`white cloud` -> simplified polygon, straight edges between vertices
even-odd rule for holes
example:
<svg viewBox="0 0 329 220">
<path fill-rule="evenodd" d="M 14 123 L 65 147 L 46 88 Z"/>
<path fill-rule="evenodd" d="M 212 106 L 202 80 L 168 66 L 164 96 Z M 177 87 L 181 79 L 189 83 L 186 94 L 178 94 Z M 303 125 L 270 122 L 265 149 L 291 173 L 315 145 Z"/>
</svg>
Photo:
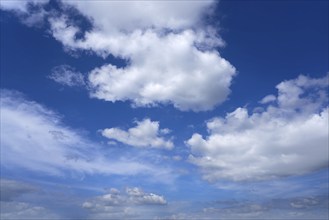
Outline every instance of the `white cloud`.
<svg viewBox="0 0 329 220">
<path fill-rule="evenodd" d="M 152 121 L 149 119 L 143 119 L 145 120 L 135 122 L 137 123 L 136 127 L 129 128 L 127 132 L 123 130 L 118 128 L 107 128 L 102 131 L 102 135 L 112 140 L 115 140 L 134 147 L 149 148 L 159 148 L 172 149 L 174 145 L 171 140 L 167 140 L 163 137 L 160 137 L 161 133 L 167 133 L 169 129 L 159 129 L 159 121 Z"/>
<path fill-rule="evenodd" d="M 63 65 L 53 68 L 52 72 L 48 77 L 58 83 L 62 85 L 73 87 L 74 86 L 85 86 L 85 82 L 83 74 L 77 71 L 73 68 L 67 65 Z"/>
<path fill-rule="evenodd" d="M 277 85 L 278 93 L 275 104 L 267 106 L 266 111 L 250 114 L 246 108 L 238 108 L 234 111 L 227 114 L 225 118 L 218 117 L 206 122 L 209 134 L 205 139 L 197 132 L 186 142 L 191 148 L 192 153 L 188 159 L 201 168 L 205 179 L 210 180 L 224 179 L 237 180 L 252 180 L 269 179 L 284 176 L 304 174 L 328 166 L 328 96 L 327 92 L 328 78 L 314 79 L 300 75 L 297 79 L 285 81 Z"/>
<path fill-rule="evenodd" d="M 9 10 L 14 9 L 25 13 L 23 20 L 32 25 L 38 20 L 46 19 L 50 25 L 50 32 L 54 38 L 63 44 L 66 51 L 78 51 L 83 50 L 94 53 L 105 58 L 110 55 L 127 60 L 127 65 L 119 67 L 110 63 L 93 69 L 89 74 L 89 87 L 91 97 L 113 102 L 120 101 L 130 101 L 135 106 L 155 106 L 161 104 L 170 104 L 183 111 L 204 111 L 212 109 L 226 100 L 230 92 L 231 81 L 236 72 L 234 67 L 218 53 L 217 48 L 225 44 L 214 28 L 204 23 L 203 16 L 211 14 L 217 3 L 216 1 L 166 1 L 156 2 L 148 1 L 142 2 L 108 1 L 93 2 L 89 1 L 62 1 L 60 13 L 43 10 L 42 4 L 38 4 L 41 8 L 36 11 L 30 10 L 27 4 L 6 4 L 2 8 Z M 86 28 L 76 22 L 75 17 L 70 15 L 72 8 L 76 9 L 90 21 L 92 27 Z"/>
<path fill-rule="evenodd" d="M 30 5 L 45 4 L 49 1 L 47 0 L 23 0 L 25 1 L 17 0 L 3 0 L 1 1 L 0 2 L 0 9 L 5 10 L 10 10 L 21 13 L 26 13 L 30 10 L 28 8 L 29 6 Z"/>
<path fill-rule="evenodd" d="M 50 1 L 48 0 L 23 0 L 25 1 L 19 0 L 4 0 L 0 1 L 0 9 L 10 11 L 14 13 L 19 17 L 21 22 L 28 26 L 38 26 L 43 23 L 44 19 L 47 15 L 47 13 L 44 9 L 43 7 Z"/>
<path fill-rule="evenodd" d="M 154 106 L 160 104 L 172 104 L 177 108 L 184 111 L 190 110 L 197 111 L 211 110 L 217 105 L 225 101 L 230 92 L 230 86 L 232 78 L 235 74 L 235 68 L 216 51 L 216 47 L 224 44 L 212 27 L 201 29 L 201 16 L 206 8 L 214 7 L 215 2 L 209 1 L 190 2 L 186 1 L 172 2 L 144 2 L 140 4 L 128 2 L 116 2 L 112 1 L 93 3 L 86 1 L 73 1 L 68 3 L 78 8 L 82 14 L 86 15 L 93 22 L 93 28 L 85 32 L 83 39 L 76 39 L 76 35 L 81 32 L 81 28 L 73 24 L 67 16 L 53 17 L 49 19 L 53 36 L 64 45 L 67 50 L 84 50 L 93 51 L 104 58 L 110 54 L 128 60 L 128 65 L 124 67 L 117 67 L 111 64 L 104 65 L 91 71 L 89 77 L 91 89 L 90 93 L 92 97 L 113 102 L 130 100 L 134 106 Z"/>
<path fill-rule="evenodd" d="M 73 172 L 85 174 L 124 175 L 135 175 L 140 174 L 153 176 L 152 180 L 167 178 L 168 170 L 149 164 L 141 158 L 130 158 L 123 154 L 111 154 L 105 157 L 101 151 L 101 146 L 88 140 L 81 132 L 68 127 L 61 122 L 60 116 L 56 113 L 37 103 L 26 99 L 21 93 L 5 90 L 1 90 L 1 167 L 8 169 L 23 169 L 37 172 L 41 172 L 50 175 L 64 175 L 68 172 Z"/>
<path fill-rule="evenodd" d="M 260 102 L 262 104 L 266 104 L 272 102 L 276 100 L 276 96 L 272 95 L 268 95 L 264 97 Z"/>
<path fill-rule="evenodd" d="M 142 216 L 143 218 L 147 218 L 147 216 L 157 209 L 156 206 L 162 206 L 167 205 L 167 202 L 163 196 L 152 193 L 148 193 L 144 192 L 141 188 L 136 187 L 128 188 L 122 193 L 117 189 L 113 188 L 107 193 L 89 200 L 83 203 L 82 206 L 84 208 L 91 211 L 91 217 L 94 218 L 102 217 L 111 218 L 119 218 L 130 217 L 134 218 Z M 152 208 L 148 207 L 152 204 Z M 149 211 L 152 209 L 154 211 Z"/>
<path fill-rule="evenodd" d="M 159 2 L 149 1 L 130 2 L 122 1 L 103 1 L 95 3 L 91 1 L 63 1 L 75 7 L 85 15 L 94 20 L 95 24 L 103 30 L 112 33 L 116 31 L 132 31 L 136 29 L 164 28 L 175 29 L 180 29 L 193 26 L 197 23 L 202 15 L 213 6 L 214 2 L 213 0 L 191 2 L 186 0 L 187 1 L 163 1 Z"/>
</svg>

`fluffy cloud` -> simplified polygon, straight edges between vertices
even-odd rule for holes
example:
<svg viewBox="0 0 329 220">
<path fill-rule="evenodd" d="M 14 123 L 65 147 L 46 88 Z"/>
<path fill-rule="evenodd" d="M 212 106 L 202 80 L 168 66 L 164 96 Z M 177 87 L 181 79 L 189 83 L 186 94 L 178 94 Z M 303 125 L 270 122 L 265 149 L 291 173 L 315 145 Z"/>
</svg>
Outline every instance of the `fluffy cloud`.
<svg viewBox="0 0 329 220">
<path fill-rule="evenodd" d="M 67 65 L 62 65 L 54 68 L 53 68 L 52 72 L 48 77 L 58 83 L 62 85 L 73 87 L 74 86 L 84 86 L 85 84 L 85 82 L 83 74 L 77 71 L 73 68 Z"/>
<path fill-rule="evenodd" d="M 169 173 L 158 166 L 156 169 L 153 165 L 144 162 L 140 162 L 135 159 L 128 158 L 122 154 L 114 154 L 115 158 L 109 154 L 106 158 L 101 151 L 99 144 L 92 142 L 83 136 L 80 132 L 68 127 L 61 122 L 60 116 L 56 113 L 37 103 L 26 99 L 20 93 L 1 89 L 1 167 L 8 169 L 22 168 L 28 170 L 45 173 L 49 175 L 64 175 L 67 171 L 85 174 L 130 175 L 142 174 L 158 176 L 161 173 Z"/>
<path fill-rule="evenodd" d="M 100 27 L 108 32 L 121 31 L 132 31 L 136 29 L 163 28 L 176 29 L 180 29 L 193 26 L 198 22 L 203 13 L 210 9 L 214 2 L 211 0 L 199 1 L 191 3 L 190 1 L 181 1 L 167 2 L 169 1 L 154 2 L 150 1 L 134 2 L 110 1 L 100 2 L 96 4 L 92 2 L 76 1 L 65 1 L 66 3 L 75 7 L 87 17 L 95 19 L 94 22 Z"/>
<path fill-rule="evenodd" d="M 56 40 L 61 41 L 66 51 L 91 51 L 104 58 L 110 55 L 126 60 L 126 65 L 115 66 L 112 62 L 93 69 L 89 74 L 89 89 L 92 97 L 113 102 L 120 101 L 131 101 L 134 106 L 155 106 L 161 104 L 171 104 L 181 110 L 205 111 L 210 110 L 227 99 L 230 92 L 231 81 L 236 72 L 234 67 L 218 53 L 217 48 L 224 45 L 223 41 L 213 28 L 203 23 L 203 17 L 216 6 L 216 1 L 174 1 L 154 2 L 150 1 L 142 2 L 108 1 L 93 3 L 89 1 L 63 1 L 60 5 L 61 13 L 54 13 L 54 11 L 38 12 L 38 17 L 46 18 L 50 27 L 50 32 Z M 76 21 L 76 17 L 69 15 L 73 8 L 90 22 L 91 27 L 87 28 Z M 15 4 L 15 6 L 4 6 L 1 8 L 9 10 L 14 7 L 31 17 L 37 12 L 29 10 L 27 6 Z"/>
<path fill-rule="evenodd" d="M 172 149 L 174 145 L 171 140 L 166 140 L 159 135 L 168 133 L 168 129 L 159 129 L 159 121 L 152 121 L 149 119 L 144 119 L 144 120 L 136 122 L 138 126 L 127 129 L 129 131 L 125 131 L 118 128 L 108 128 L 103 130 L 102 133 L 103 136 L 109 138 L 109 139 L 118 141 L 128 145 L 136 147 L 151 148 L 159 148 Z"/>
<path fill-rule="evenodd" d="M 89 79 L 91 87 L 91 96 L 113 102 L 121 100 L 131 100 L 135 106 L 154 106 L 160 104 L 172 104 L 177 108 L 184 111 L 190 110 L 197 111 L 209 110 L 213 108 L 218 104 L 224 101 L 230 92 L 229 88 L 235 69 L 224 59 L 220 57 L 218 52 L 214 51 L 200 51 L 194 46 L 197 36 L 193 31 L 189 30 L 178 34 L 169 34 L 163 37 L 159 37 L 156 33 L 150 31 L 143 33 L 136 33 L 131 39 L 127 39 L 125 45 L 127 51 L 132 47 L 137 47 L 126 53 L 134 52 L 130 57 L 130 62 L 128 66 L 120 68 L 114 66 L 110 64 L 94 70 L 90 72 Z"/>
<path fill-rule="evenodd" d="M 102 217 L 113 218 L 122 218 L 131 217 L 135 218 L 139 216 L 147 217 L 148 215 L 152 213 L 149 206 L 152 205 L 153 210 L 157 209 L 156 206 L 163 206 L 167 204 L 167 202 L 164 197 L 153 193 L 148 193 L 144 192 L 141 188 L 136 187 L 130 188 L 128 187 L 122 194 L 118 189 L 112 188 L 105 194 L 94 198 L 90 200 L 83 203 L 82 206 L 84 208 L 91 211 L 91 217 L 94 218 Z"/>
<path fill-rule="evenodd" d="M 328 96 L 327 92 L 328 78 L 313 79 L 302 75 L 296 79 L 285 81 L 277 85 L 278 96 L 263 99 L 263 103 L 270 101 L 274 104 L 261 107 L 266 110 L 259 112 L 259 106 L 256 112 L 250 114 L 246 108 L 238 108 L 234 111 L 227 114 L 225 118 L 218 117 L 207 121 L 209 135 L 205 138 L 196 132 L 186 143 L 192 150 L 189 160 L 201 168 L 205 179 L 210 180 L 224 179 L 237 180 L 258 180 L 275 178 L 281 176 L 297 175 L 309 172 L 328 166 Z"/>
</svg>

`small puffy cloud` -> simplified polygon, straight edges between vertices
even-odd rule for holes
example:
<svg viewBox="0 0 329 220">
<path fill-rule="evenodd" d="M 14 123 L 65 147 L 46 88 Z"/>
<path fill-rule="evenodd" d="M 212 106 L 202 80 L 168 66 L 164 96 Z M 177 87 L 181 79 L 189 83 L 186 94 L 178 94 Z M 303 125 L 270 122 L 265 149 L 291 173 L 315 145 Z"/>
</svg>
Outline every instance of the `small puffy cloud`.
<svg viewBox="0 0 329 220">
<path fill-rule="evenodd" d="M 174 145 L 171 140 L 167 140 L 163 137 L 161 135 L 168 132 L 168 129 L 159 129 L 159 121 L 152 121 L 149 119 L 143 119 L 145 120 L 135 122 L 138 124 L 134 127 L 130 128 L 126 131 L 118 128 L 107 128 L 102 131 L 102 135 L 107 138 L 135 147 L 146 148 L 157 148 L 172 149 Z"/>
<path fill-rule="evenodd" d="M 264 97 L 260 102 L 262 104 L 266 104 L 272 102 L 274 102 L 276 100 L 276 96 L 272 95 L 268 95 Z"/>
<path fill-rule="evenodd" d="M 270 179 L 283 176 L 297 175 L 307 173 L 328 166 L 328 95 L 327 91 L 328 83 L 328 77 L 314 79 L 302 75 L 295 79 L 282 82 L 277 86 L 278 94 L 275 99 L 271 98 L 273 105 L 268 105 L 264 111 L 251 113 L 245 108 L 239 108 L 223 117 L 214 118 L 206 122 L 209 134 L 205 139 L 201 134 L 196 133 L 186 142 L 192 152 L 189 157 L 189 161 L 200 167 L 206 179 L 211 181 L 221 179 L 226 179 L 239 181 L 244 180 L 255 180 Z"/>
<path fill-rule="evenodd" d="M 113 218 L 134 217 L 140 216 L 147 217 L 151 209 L 156 209 L 156 206 L 162 206 L 167 205 L 167 202 L 163 196 L 152 193 L 148 193 L 144 192 L 141 188 L 136 187 L 128 188 L 123 192 L 121 192 L 117 189 L 113 188 L 107 193 L 89 200 L 83 203 L 82 206 L 84 209 L 91 211 L 91 217 L 109 217 Z M 152 204 L 152 208 L 148 207 Z"/>
<path fill-rule="evenodd" d="M 58 83 L 62 85 L 71 87 L 78 86 L 85 86 L 85 82 L 84 75 L 73 68 L 67 65 L 63 65 L 53 68 L 51 74 L 47 77 Z"/>
<path fill-rule="evenodd" d="M 134 188 L 128 188 L 126 189 L 126 193 L 129 197 L 130 202 L 135 203 L 133 204 L 138 204 L 145 205 L 143 204 L 150 205 L 152 204 L 157 205 L 164 205 L 167 203 L 163 196 L 158 195 L 153 193 L 145 193 L 142 189 L 137 187 L 132 187 Z"/>
</svg>

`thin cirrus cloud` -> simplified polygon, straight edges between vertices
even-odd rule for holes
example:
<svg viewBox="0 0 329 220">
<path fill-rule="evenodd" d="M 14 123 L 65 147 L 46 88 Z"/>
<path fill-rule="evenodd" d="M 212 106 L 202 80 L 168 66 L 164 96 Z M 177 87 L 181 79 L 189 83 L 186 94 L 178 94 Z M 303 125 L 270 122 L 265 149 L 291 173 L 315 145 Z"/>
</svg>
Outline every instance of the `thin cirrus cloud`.
<svg viewBox="0 0 329 220">
<path fill-rule="evenodd" d="M 300 75 L 298 78 L 282 82 L 277 86 L 278 96 L 263 99 L 263 104 L 270 101 L 274 104 L 260 107 L 264 110 L 260 111 L 258 107 L 256 112 L 250 114 L 246 108 L 238 108 L 234 111 L 227 114 L 225 118 L 217 117 L 207 121 L 208 136 L 204 138 L 196 132 L 186 143 L 192 150 L 188 160 L 201 168 L 205 179 L 212 181 L 220 179 L 226 179 L 238 181 L 247 180 L 262 180 L 285 176 L 305 174 L 327 166 L 328 162 L 328 77 L 316 79 Z"/>
<path fill-rule="evenodd" d="M 159 173 L 169 175 L 168 171 L 153 165 L 127 158 L 123 154 L 121 159 L 117 158 L 105 157 L 101 151 L 99 144 L 92 142 L 86 138 L 78 131 L 68 127 L 62 123 L 59 115 L 47 108 L 35 102 L 26 99 L 21 93 L 8 90 L 1 90 L 1 166 L 8 169 L 21 168 L 31 171 L 60 176 L 66 175 L 67 171 L 72 172 L 86 174 L 121 175 L 135 175 L 139 174 L 148 175 L 154 175 L 155 179 L 160 178 Z"/>
<path fill-rule="evenodd" d="M 129 130 L 125 131 L 119 128 L 107 128 L 102 131 L 102 135 L 107 138 L 135 147 L 144 148 L 162 148 L 170 150 L 174 147 L 173 141 L 165 139 L 166 138 L 162 136 L 166 134 L 171 131 L 168 128 L 162 129 L 158 128 L 160 126 L 158 121 L 152 121 L 149 119 L 144 119 L 144 120 L 136 122 L 137 126 L 127 129 Z"/>
<path fill-rule="evenodd" d="M 77 87 L 84 86 L 86 85 L 84 77 L 84 75 L 76 70 L 70 66 L 66 65 L 61 65 L 53 68 L 51 74 L 47 77 L 50 79 L 62 85 L 72 87 Z"/>
<path fill-rule="evenodd" d="M 127 60 L 127 66 L 116 66 L 110 63 L 95 68 L 89 72 L 88 83 L 91 97 L 113 102 L 120 101 L 130 101 L 134 107 L 145 106 L 156 106 L 160 104 L 171 104 L 176 108 L 183 111 L 204 111 L 212 109 L 226 100 L 230 92 L 231 81 L 236 72 L 235 68 L 218 53 L 217 48 L 225 44 L 213 27 L 203 25 L 203 17 L 209 9 L 215 5 L 217 1 L 170 1 L 156 2 L 148 1 L 142 2 L 106 1 L 95 4 L 89 1 L 62 1 L 63 15 L 48 12 L 43 15 L 49 23 L 51 33 L 55 39 L 62 43 L 66 51 L 91 51 L 104 58 L 110 55 Z M 70 8 L 74 8 L 90 21 L 92 27 L 87 30 L 75 23 L 64 10 Z M 17 6 L 16 10 L 26 12 L 26 7 L 24 10 Z M 1 8 L 8 9 L 5 3 Z M 76 37 L 82 33 L 83 37 Z"/>
</svg>

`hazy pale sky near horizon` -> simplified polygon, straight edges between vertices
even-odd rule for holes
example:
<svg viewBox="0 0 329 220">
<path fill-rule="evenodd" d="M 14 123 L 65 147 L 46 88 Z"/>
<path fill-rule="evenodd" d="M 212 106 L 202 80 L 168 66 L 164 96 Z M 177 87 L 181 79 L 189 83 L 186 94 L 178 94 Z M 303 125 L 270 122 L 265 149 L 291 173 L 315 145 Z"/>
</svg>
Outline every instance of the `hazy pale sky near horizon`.
<svg viewBox="0 0 329 220">
<path fill-rule="evenodd" d="M 1 16 L 0 20 L 1 120 L 1 219 L 328 219 L 328 69 L 328 1 L 136 1 L 0 0 Z"/>
</svg>

